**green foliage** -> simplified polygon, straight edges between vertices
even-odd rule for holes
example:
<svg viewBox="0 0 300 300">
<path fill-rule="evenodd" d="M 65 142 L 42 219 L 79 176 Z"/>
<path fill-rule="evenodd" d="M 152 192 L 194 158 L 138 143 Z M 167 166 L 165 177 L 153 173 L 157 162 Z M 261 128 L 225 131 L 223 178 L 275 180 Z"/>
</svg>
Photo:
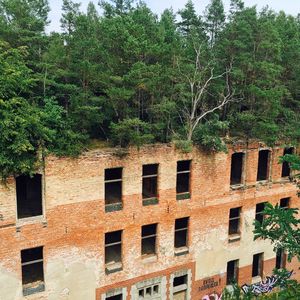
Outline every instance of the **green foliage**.
<svg viewBox="0 0 300 300">
<path fill-rule="evenodd" d="M 274 207 L 270 203 L 266 203 L 263 213 L 265 217 L 261 224 L 257 221 L 255 221 L 255 228 L 254 232 L 255 236 L 255 239 L 259 238 L 266 239 L 270 240 L 274 246 L 274 250 L 281 249 L 287 252 L 289 261 L 293 257 L 297 257 L 300 261 L 300 230 L 299 226 L 300 222 L 299 218 L 297 218 L 298 213 L 298 209 L 294 208 L 286 209 L 282 209 L 277 203 Z"/>
<path fill-rule="evenodd" d="M 75 155 L 79 153 L 82 140 L 82 136 L 76 134 L 69 129 L 63 117 L 63 109 L 51 100 L 47 100 L 43 109 L 30 105 L 24 98 L 13 98 L 8 101 L 0 100 L 0 129 L 1 133 L 0 138 L 0 176 L 4 179 L 13 174 L 32 174 L 42 161 L 42 153 L 45 147 L 51 151 L 59 155 Z"/>
<path fill-rule="evenodd" d="M 295 280 L 289 280 L 284 284 L 284 288 L 278 292 L 262 298 L 264 299 L 268 299 L 272 300 L 272 299 L 276 300 L 295 299 L 299 299 L 300 295 L 300 284 Z"/>
<path fill-rule="evenodd" d="M 250 300 L 254 298 L 255 296 L 251 293 L 249 293 L 245 294 L 238 285 L 237 283 L 233 283 L 230 289 L 226 288 L 223 291 L 222 296 L 222 300 Z"/>
<path fill-rule="evenodd" d="M 34 83 L 31 70 L 26 66 L 25 59 L 28 54 L 25 47 L 13 48 L 6 42 L 0 39 L 0 99 L 8 99 L 11 97 L 17 97 L 23 92 L 29 89 Z"/>
<path fill-rule="evenodd" d="M 299 198 L 300 196 L 300 159 L 299 155 L 293 154 L 287 154 L 281 157 L 280 158 L 280 163 L 287 162 L 292 170 L 294 171 L 293 177 L 296 184 L 298 188 L 298 192 L 297 193 Z"/>
<path fill-rule="evenodd" d="M 239 286 L 235 283 L 233 283 L 230 289 L 226 288 L 223 291 L 222 296 L 222 300 L 250 300 L 254 299 L 265 300 L 279 300 L 294 299 L 298 299 L 300 294 L 300 284 L 295 280 L 290 279 L 290 275 L 288 270 L 283 269 L 273 270 L 273 275 L 277 276 L 278 280 L 275 285 L 272 291 L 264 294 L 256 295 L 253 292 L 249 291 L 246 293 L 243 292 Z"/>
<path fill-rule="evenodd" d="M 255 230 L 254 228 L 255 239 L 260 238 L 270 240 L 274 247 L 274 251 L 281 250 L 285 251 L 287 253 L 289 262 L 293 258 L 300 260 L 300 231 L 299 226 L 300 220 L 298 216 L 298 208 L 281 208 L 277 203 L 274 207 L 270 203 L 266 203 L 263 213 L 264 217 L 262 223 L 254 220 Z M 280 289 L 273 293 L 261 296 L 260 299 L 298 299 L 300 296 L 300 284 L 295 280 L 289 280 L 288 271 L 284 269 L 275 270 L 272 272 L 281 279 L 277 283 L 277 285 Z M 287 154 L 280 158 L 280 163 L 288 162 L 292 170 L 297 172 L 300 171 L 300 157 L 294 154 Z M 299 177 L 299 172 L 294 176 Z"/>
<path fill-rule="evenodd" d="M 285 162 L 289 163 L 290 166 L 292 170 L 296 171 L 300 171 L 300 157 L 298 155 L 292 154 L 287 154 L 281 157 L 279 162 L 281 163 Z M 296 174 L 296 176 L 300 176 L 300 174 Z"/>
<path fill-rule="evenodd" d="M 227 148 L 225 143 L 221 137 L 228 128 L 228 122 L 225 122 L 217 120 L 210 120 L 203 124 L 200 124 L 196 129 L 194 133 L 193 140 L 195 144 L 202 147 L 206 150 L 210 150 L 218 152 L 223 151 L 223 152 L 227 152 Z"/>
<path fill-rule="evenodd" d="M 151 130 L 150 125 L 144 122 L 137 118 L 132 119 L 126 119 L 121 122 L 117 124 L 113 123 L 111 124 L 112 136 L 112 141 L 116 144 L 125 147 L 129 145 L 133 145 L 139 147 L 145 144 L 153 143 L 154 137 L 151 133 L 150 134 Z"/>
<path fill-rule="evenodd" d="M 192 151 L 193 147 L 192 141 L 186 140 L 179 140 L 176 139 L 174 140 L 176 149 L 177 149 L 184 153 L 190 153 Z"/>
<path fill-rule="evenodd" d="M 178 23 L 180 29 L 183 35 L 187 38 L 191 35 L 196 34 L 199 39 L 201 40 L 205 40 L 207 39 L 205 33 L 205 26 L 200 16 L 197 15 L 195 10 L 194 3 L 190 0 L 188 0 L 188 1 L 183 9 L 179 11 L 179 14 L 181 18 L 181 22 Z"/>
<path fill-rule="evenodd" d="M 191 0 L 177 14 L 168 8 L 158 17 L 143 2 L 128 0 L 99 1 L 103 14 L 98 13 L 94 4 L 89 4 L 86 12 L 81 11 L 79 4 L 71 0 L 63 0 L 61 22 L 62 32 L 46 34 L 45 29 L 48 23 L 49 4 L 47 0 L 0 0 L 0 98 L 4 102 L 1 113 L 8 118 L 7 111 L 13 111 L 12 116 L 22 115 L 25 121 L 14 124 L 22 133 L 22 142 L 15 141 L 9 146 L 24 149 L 15 168 L 9 165 L 12 161 L 8 152 L 2 153 L 2 161 L 8 160 L 2 173 L 5 178 L 10 173 L 31 172 L 37 163 L 39 153 L 53 153 L 61 155 L 74 155 L 79 153 L 85 141 L 92 139 L 111 141 L 116 145 L 140 145 L 151 142 L 169 142 L 173 140 L 185 151 L 189 151 L 192 142 L 208 150 L 225 151 L 224 136 L 240 136 L 246 138 L 257 138 L 272 146 L 278 139 L 287 144 L 297 144 L 300 140 L 300 29 L 299 20 L 295 17 L 265 9 L 259 11 L 254 7 L 246 7 L 242 0 L 232 0 L 229 13 L 226 17 L 222 0 L 211 0 L 204 15 L 198 15 Z M 228 92 L 233 93 L 232 101 L 210 113 L 205 113 L 217 107 Z M 193 102 L 200 93 L 201 97 L 195 108 Z M 214 79 L 205 84 L 211 75 L 215 75 Z M 22 108 L 16 105 L 16 101 L 22 101 Z M 1 148 L 8 146 L 3 138 Z"/>
<path fill-rule="evenodd" d="M 116 15 L 121 15 L 127 13 L 131 10 L 132 6 L 133 0 L 112 0 L 108 1 L 100 1 L 100 5 L 104 10 L 104 15 L 109 18 L 110 17 L 112 17 Z"/>
<path fill-rule="evenodd" d="M 224 6 L 222 0 L 211 0 L 210 4 L 207 6 L 206 11 L 206 28 L 208 33 L 210 37 L 210 41 L 211 45 L 213 45 L 218 37 L 221 31 L 223 26 L 225 25 L 225 19 Z"/>
<path fill-rule="evenodd" d="M 29 173 L 33 172 L 37 162 L 37 151 L 39 150 L 41 140 L 50 140 L 51 132 L 41 124 L 39 114 L 36 108 L 31 106 L 27 101 L 21 98 L 14 98 L 9 101 L 0 100 L 0 129 L 1 133 L 0 138 L 0 176 L 5 179 L 12 174 L 25 173 Z"/>
<path fill-rule="evenodd" d="M 40 121 L 49 131 L 49 140 L 44 140 L 44 145 L 46 149 L 55 154 L 59 156 L 77 156 L 81 153 L 87 138 L 85 135 L 73 131 L 68 121 L 65 117 L 65 111 L 55 100 L 51 99 L 46 99 L 43 108 L 39 110 L 40 116 Z"/>
</svg>

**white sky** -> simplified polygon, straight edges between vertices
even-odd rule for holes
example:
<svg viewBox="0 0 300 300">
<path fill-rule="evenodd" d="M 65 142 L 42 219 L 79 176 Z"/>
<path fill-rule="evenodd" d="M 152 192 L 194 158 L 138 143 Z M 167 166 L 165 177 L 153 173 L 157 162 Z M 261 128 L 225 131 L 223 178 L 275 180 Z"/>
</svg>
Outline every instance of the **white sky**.
<svg viewBox="0 0 300 300">
<path fill-rule="evenodd" d="M 262 7 L 267 5 L 276 11 L 282 10 L 289 14 L 296 15 L 300 13 L 300 0 L 244 0 L 245 6 L 252 6 L 257 5 L 258 8 L 262 8 Z M 172 7 L 175 12 L 184 7 L 187 0 L 144 0 L 147 4 L 155 13 L 160 14 L 164 9 Z M 52 21 L 48 28 L 48 31 L 60 31 L 60 23 L 62 0 L 49 0 L 51 11 L 48 18 Z M 211 0 L 194 0 L 195 7 L 198 13 L 202 13 L 210 1 Z M 90 0 L 75 0 L 75 2 L 82 2 L 81 9 L 85 10 Z M 230 0 L 223 0 L 226 10 L 229 6 Z M 98 0 L 92 0 L 97 6 Z"/>
</svg>

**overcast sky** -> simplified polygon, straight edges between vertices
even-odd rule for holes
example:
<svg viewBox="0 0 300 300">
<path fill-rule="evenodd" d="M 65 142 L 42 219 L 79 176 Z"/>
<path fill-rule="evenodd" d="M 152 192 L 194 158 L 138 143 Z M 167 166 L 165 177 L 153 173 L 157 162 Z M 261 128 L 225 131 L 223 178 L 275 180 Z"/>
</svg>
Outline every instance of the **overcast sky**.
<svg viewBox="0 0 300 300">
<path fill-rule="evenodd" d="M 276 11 L 282 10 L 289 14 L 297 15 L 300 11 L 300 0 L 244 0 L 246 6 L 252 6 L 256 5 L 260 8 L 267 5 Z M 152 10 L 158 14 L 160 14 L 164 9 L 172 7 L 176 13 L 179 9 L 183 8 L 187 0 L 144 0 Z M 51 11 L 49 16 L 51 23 L 47 31 L 59 31 L 60 27 L 59 20 L 60 20 L 61 12 L 62 0 L 49 0 Z M 195 7 L 198 13 L 202 13 L 210 1 L 211 0 L 194 0 Z M 77 1 L 74 2 L 80 2 L 83 4 L 81 6 L 82 10 L 86 10 L 87 4 L 91 1 L 87 0 Z M 230 0 L 223 0 L 226 10 L 229 6 Z M 97 4 L 99 0 L 93 0 L 94 3 Z"/>
</svg>

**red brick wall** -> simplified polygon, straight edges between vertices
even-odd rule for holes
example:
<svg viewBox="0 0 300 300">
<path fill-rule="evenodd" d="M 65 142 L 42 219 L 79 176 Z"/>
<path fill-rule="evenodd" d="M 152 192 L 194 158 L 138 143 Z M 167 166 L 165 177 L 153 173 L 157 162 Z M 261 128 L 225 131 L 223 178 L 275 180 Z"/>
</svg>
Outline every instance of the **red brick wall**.
<svg viewBox="0 0 300 300">
<path fill-rule="evenodd" d="M 291 197 L 293 207 L 298 206 L 295 185 L 281 181 L 281 166 L 277 163 L 284 150 L 280 148 L 272 149 L 272 166 L 271 181 L 263 185 L 256 185 L 256 178 L 259 144 L 252 144 L 247 148 L 243 143 L 232 147 L 228 153 L 206 154 L 194 148 L 193 153 L 183 154 L 168 145 L 160 145 L 143 148 L 139 151 L 132 148 L 128 156 L 121 159 L 107 151 L 93 151 L 77 159 L 49 157 L 46 162 L 45 171 L 45 192 L 44 196 L 46 215 L 29 223 L 16 221 L 16 206 L 14 180 L 10 179 L 7 187 L 0 187 L 0 200 L 2 220 L 0 220 L 0 265 L 20 279 L 21 275 L 20 258 L 19 250 L 44 245 L 45 277 L 52 278 L 46 274 L 56 257 L 65 257 L 76 262 L 77 254 L 70 254 L 70 249 L 75 247 L 88 260 L 97 260 L 96 277 L 96 297 L 114 287 L 128 286 L 144 279 L 162 275 L 168 276 L 175 270 L 183 269 L 188 267 L 192 269 L 193 281 L 192 299 L 199 299 L 208 291 L 198 292 L 205 276 L 195 279 L 195 260 L 201 260 L 201 249 L 208 245 L 211 231 L 224 232 L 225 238 L 220 242 L 226 253 L 238 248 L 243 241 L 243 235 L 240 242 L 229 244 L 227 238 L 229 208 L 243 206 L 242 212 L 254 211 L 256 203 L 268 201 L 274 204 L 284 197 Z M 123 211 L 108 213 L 104 213 L 103 187 L 104 168 L 123 167 Z M 123 270 L 114 274 L 104 275 L 104 233 L 116 230 L 123 230 L 122 252 L 123 256 Z M 144 207 L 141 200 L 141 176 L 142 164 L 159 162 L 159 204 Z M 145 264 L 140 255 L 141 249 L 141 225 L 158 223 L 157 261 Z M 176 201 L 176 161 L 192 158 L 191 189 L 191 200 Z M 174 219 L 190 216 L 189 235 L 189 255 L 174 257 Z M 236 190 L 230 190 L 230 175 L 231 153 L 240 150 L 246 151 L 246 185 Z M 251 282 L 251 265 L 240 268 L 240 283 Z M 221 280 L 218 290 L 225 286 L 224 264 L 220 269 L 221 274 L 214 274 L 217 281 Z M 271 259 L 265 262 L 265 274 L 270 275 L 275 262 Z M 300 277 L 298 269 L 298 262 L 294 260 L 288 267 L 294 269 L 296 278 Z M 248 253 L 244 251 L 240 255 L 252 257 L 252 245 L 249 245 Z M 47 280 L 45 298 L 55 290 L 47 290 Z"/>
</svg>

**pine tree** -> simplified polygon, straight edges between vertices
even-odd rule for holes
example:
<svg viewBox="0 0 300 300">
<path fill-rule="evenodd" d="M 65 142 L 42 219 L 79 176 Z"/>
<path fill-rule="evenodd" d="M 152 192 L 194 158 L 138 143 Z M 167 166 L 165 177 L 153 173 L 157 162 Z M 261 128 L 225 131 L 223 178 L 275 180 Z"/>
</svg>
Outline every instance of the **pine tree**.
<svg viewBox="0 0 300 300">
<path fill-rule="evenodd" d="M 213 46 L 219 34 L 222 30 L 225 24 L 225 18 L 224 6 L 222 0 L 211 0 L 210 4 L 207 6 L 206 11 L 205 18 L 206 26 L 206 30 L 210 38 L 210 43 L 211 47 Z"/>
</svg>

